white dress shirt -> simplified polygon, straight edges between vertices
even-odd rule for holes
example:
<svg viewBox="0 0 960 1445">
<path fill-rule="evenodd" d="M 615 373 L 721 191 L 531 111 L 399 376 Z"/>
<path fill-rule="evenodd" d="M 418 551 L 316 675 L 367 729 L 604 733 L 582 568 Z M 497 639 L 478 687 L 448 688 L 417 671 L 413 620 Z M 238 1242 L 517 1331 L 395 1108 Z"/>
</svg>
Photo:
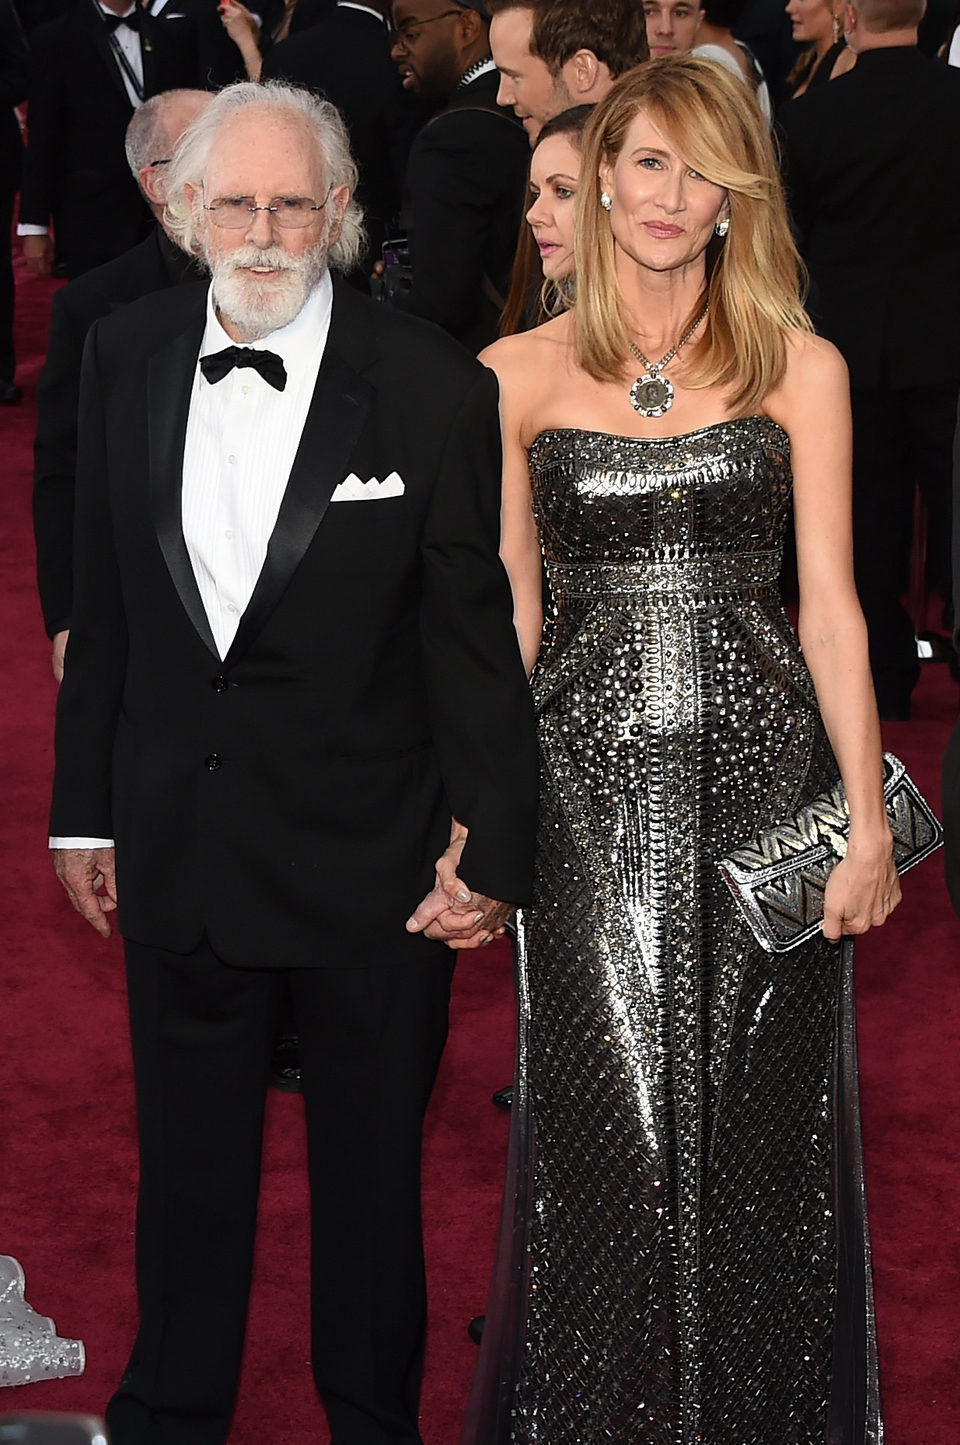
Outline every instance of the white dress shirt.
<svg viewBox="0 0 960 1445">
<path fill-rule="evenodd" d="M 205 610 L 221 659 L 226 655 L 257 582 L 300 441 L 328 335 L 332 306 L 332 282 L 326 272 L 297 317 L 288 325 L 262 338 L 254 346 L 281 356 L 288 374 L 285 389 L 279 392 L 251 368 L 235 368 L 217 383 L 209 383 L 200 371 L 199 358 L 235 345 L 217 318 L 210 289 L 207 301 L 207 318 L 191 392 L 183 458 L 181 508 L 184 539 Z M 51 837 L 51 848 L 96 848 L 113 846 L 110 839 Z"/>
</svg>

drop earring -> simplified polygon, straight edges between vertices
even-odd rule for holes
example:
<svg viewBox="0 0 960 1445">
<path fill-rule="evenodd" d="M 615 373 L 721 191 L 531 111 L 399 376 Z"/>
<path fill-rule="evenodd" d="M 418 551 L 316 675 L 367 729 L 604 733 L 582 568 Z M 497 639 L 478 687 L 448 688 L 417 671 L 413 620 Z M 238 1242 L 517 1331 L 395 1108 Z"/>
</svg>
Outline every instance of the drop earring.
<svg viewBox="0 0 960 1445">
<path fill-rule="evenodd" d="M 601 206 L 608 212 L 611 210 L 612 204 L 612 200 L 609 194 L 605 190 L 601 192 L 600 201 Z"/>
<path fill-rule="evenodd" d="M 730 217 L 724 217 L 715 224 L 715 233 L 718 237 L 723 238 L 727 236 L 730 226 Z"/>
<path fill-rule="evenodd" d="M 836 45 L 840 39 L 841 29 L 840 20 L 836 13 L 833 13 L 832 18 L 833 40 L 834 45 Z"/>
</svg>

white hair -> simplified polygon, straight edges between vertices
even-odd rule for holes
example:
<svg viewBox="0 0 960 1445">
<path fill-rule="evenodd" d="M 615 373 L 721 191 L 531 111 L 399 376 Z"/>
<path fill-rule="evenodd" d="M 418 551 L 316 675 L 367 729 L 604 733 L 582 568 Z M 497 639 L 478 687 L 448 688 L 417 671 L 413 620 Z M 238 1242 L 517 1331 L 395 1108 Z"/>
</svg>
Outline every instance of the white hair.
<svg viewBox="0 0 960 1445">
<path fill-rule="evenodd" d="M 190 254 L 203 255 L 200 240 L 184 188 L 188 185 L 201 186 L 212 146 L 220 127 L 232 116 L 250 107 L 258 107 L 266 114 L 305 122 L 315 138 L 324 160 L 328 185 L 333 188 L 345 186 L 351 191 L 338 238 L 330 247 L 329 265 L 346 273 L 355 267 L 364 249 L 363 211 L 354 198 L 358 180 L 357 168 L 351 152 L 348 132 L 337 107 L 302 88 L 277 81 L 241 82 L 223 88 L 183 134 L 175 148 L 167 180 L 167 200 L 163 223 L 179 243 Z"/>
</svg>

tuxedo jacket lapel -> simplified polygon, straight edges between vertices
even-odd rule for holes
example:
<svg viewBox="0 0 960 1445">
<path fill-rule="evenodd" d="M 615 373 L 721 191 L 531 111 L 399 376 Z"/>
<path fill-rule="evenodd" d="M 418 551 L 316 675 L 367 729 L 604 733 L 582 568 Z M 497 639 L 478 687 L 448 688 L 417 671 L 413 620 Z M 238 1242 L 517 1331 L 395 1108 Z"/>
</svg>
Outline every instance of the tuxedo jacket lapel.
<svg viewBox="0 0 960 1445">
<path fill-rule="evenodd" d="M 225 661 L 233 663 L 249 646 L 280 599 L 314 537 L 328 507 L 332 493 L 349 469 L 348 461 L 358 441 L 375 395 L 372 386 L 338 350 L 337 333 L 343 330 L 333 322 L 303 432 L 258 581 Z"/>
<path fill-rule="evenodd" d="M 219 655 L 194 574 L 182 530 L 182 473 L 186 429 L 190 399 L 205 322 L 205 310 L 201 303 L 194 321 L 150 359 L 148 374 L 148 436 L 151 510 L 159 542 L 168 570 L 181 602 L 202 640 L 215 656 Z"/>
<path fill-rule="evenodd" d="M 132 115 L 132 108 L 129 96 L 121 74 L 119 66 L 109 39 L 105 24 L 99 19 L 94 6 L 88 3 L 89 14 L 87 20 L 93 44 L 100 56 L 112 83 L 121 95 Z"/>
</svg>

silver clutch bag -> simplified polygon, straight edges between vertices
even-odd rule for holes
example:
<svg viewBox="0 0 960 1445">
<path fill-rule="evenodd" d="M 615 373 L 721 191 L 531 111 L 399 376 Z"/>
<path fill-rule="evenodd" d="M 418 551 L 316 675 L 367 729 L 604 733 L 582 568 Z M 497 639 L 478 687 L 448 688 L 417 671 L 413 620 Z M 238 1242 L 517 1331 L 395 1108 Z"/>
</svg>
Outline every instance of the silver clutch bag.
<svg viewBox="0 0 960 1445">
<path fill-rule="evenodd" d="M 834 866 L 846 853 L 850 822 L 842 783 L 838 781 L 829 791 L 806 804 L 793 819 L 769 828 L 751 842 L 732 851 L 717 864 L 758 942 L 768 951 L 783 954 L 816 935 L 821 929 L 826 883 Z M 885 803 L 894 841 L 894 863 L 902 875 L 941 846 L 944 830 L 898 758 L 886 752 L 883 757 Z"/>
</svg>

